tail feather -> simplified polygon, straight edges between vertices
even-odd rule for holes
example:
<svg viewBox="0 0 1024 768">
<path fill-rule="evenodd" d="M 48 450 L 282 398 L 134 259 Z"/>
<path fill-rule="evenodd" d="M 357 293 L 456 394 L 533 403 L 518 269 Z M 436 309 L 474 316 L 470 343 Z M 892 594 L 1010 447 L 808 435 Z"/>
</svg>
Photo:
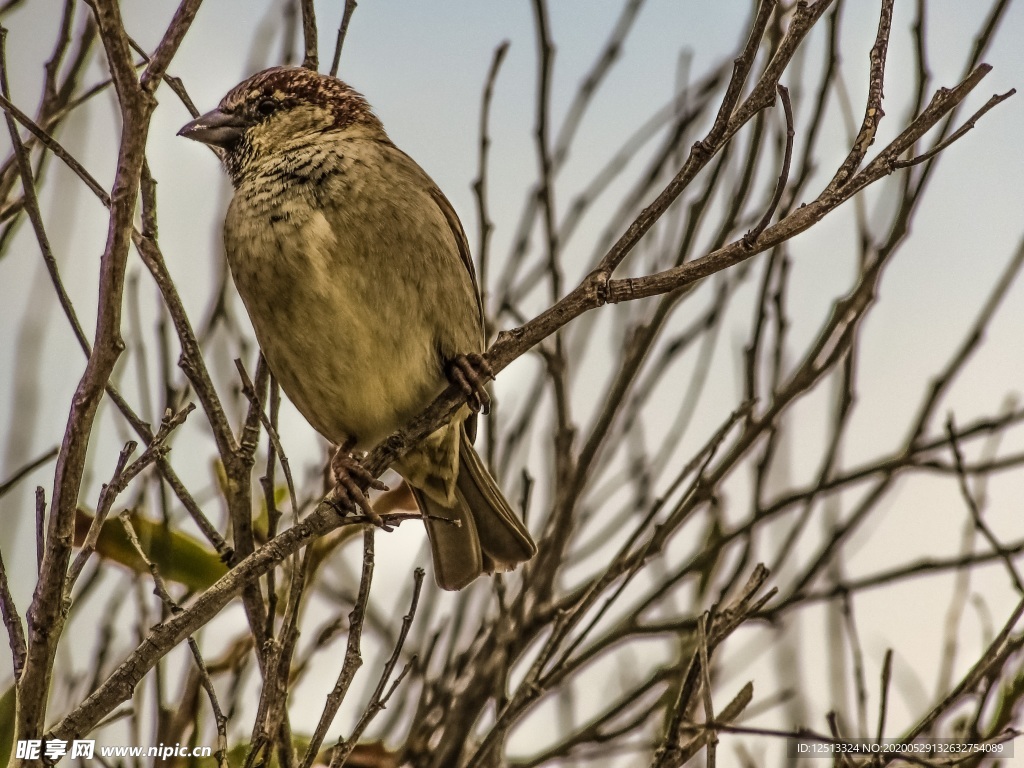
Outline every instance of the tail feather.
<svg viewBox="0 0 1024 768">
<path fill-rule="evenodd" d="M 454 506 L 446 507 L 417 488 L 412 488 L 413 494 L 422 513 L 431 548 L 435 579 L 439 586 L 446 590 L 459 590 L 466 586 L 483 573 L 483 554 L 473 517 L 468 508 L 457 499 Z"/>
<path fill-rule="evenodd" d="M 464 432 L 461 428 L 459 466 L 454 503 L 447 506 L 416 487 L 411 488 L 425 519 L 425 524 L 431 545 L 436 582 L 445 590 L 461 590 L 483 573 L 511 570 L 517 564 L 531 559 L 536 552 L 536 547 L 528 531 L 503 496 Z"/>
<path fill-rule="evenodd" d="M 457 481 L 457 494 L 464 499 L 475 518 L 478 537 L 484 553 L 492 558 L 495 564 L 492 570 L 511 570 L 516 564 L 530 560 L 536 553 L 536 546 L 528 530 L 510 506 L 463 431 L 460 448 L 460 469 Z"/>
</svg>

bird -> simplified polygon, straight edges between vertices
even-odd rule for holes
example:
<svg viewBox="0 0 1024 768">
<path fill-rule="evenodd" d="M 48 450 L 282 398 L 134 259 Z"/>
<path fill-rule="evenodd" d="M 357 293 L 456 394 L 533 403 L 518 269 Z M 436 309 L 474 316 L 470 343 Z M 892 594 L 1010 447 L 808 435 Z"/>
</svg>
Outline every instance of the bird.
<svg viewBox="0 0 1024 768">
<path fill-rule="evenodd" d="M 362 467 L 357 457 L 408 422 L 453 382 L 465 393 L 467 401 L 450 420 L 392 464 L 410 490 L 422 515 L 431 547 L 435 580 L 443 590 L 460 590 L 483 574 L 509 570 L 535 556 L 537 546 L 473 447 L 478 411 L 488 405 L 483 309 L 467 239 L 455 210 L 426 172 L 391 140 L 365 97 L 340 79 L 300 67 L 279 67 L 259 71 L 230 90 L 215 109 L 187 123 L 178 134 L 213 148 L 230 178 L 234 191 L 223 226 L 227 263 L 267 364 L 286 395 L 315 430 L 339 447 L 332 462 L 340 497 L 373 516 L 365 487 L 386 488 Z"/>
</svg>

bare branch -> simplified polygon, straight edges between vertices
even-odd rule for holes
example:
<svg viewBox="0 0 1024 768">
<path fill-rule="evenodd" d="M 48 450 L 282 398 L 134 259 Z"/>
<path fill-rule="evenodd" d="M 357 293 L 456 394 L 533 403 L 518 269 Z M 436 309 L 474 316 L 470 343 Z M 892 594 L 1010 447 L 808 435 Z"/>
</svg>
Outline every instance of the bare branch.
<svg viewBox="0 0 1024 768">
<path fill-rule="evenodd" d="M 319 66 L 318 51 L 318 35 L 314 4 L 313 0 L 299 0 L 301 6 L 302 26 L 304 45 L 304 58 L 302 66 L 317 72 Z"/>
<path fill-rule="evenodd" d="M 358 4 L 356 0 L 345 0 L 345 5 L 342 17 L 339 26 L 335 48 L 330 71 L 331 76 L 336 77 L 338 73 L 340 58 L 342 50 L 352 16 Z"/>
</svg>

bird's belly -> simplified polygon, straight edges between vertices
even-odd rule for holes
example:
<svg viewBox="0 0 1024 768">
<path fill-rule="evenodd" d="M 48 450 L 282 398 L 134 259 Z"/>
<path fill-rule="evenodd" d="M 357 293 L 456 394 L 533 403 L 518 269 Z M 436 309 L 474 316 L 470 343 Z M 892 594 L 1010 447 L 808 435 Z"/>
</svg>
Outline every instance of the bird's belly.
<svg viewBox="0 0 1024 768">
<path fill-rule="evenodd" d="M 430 402 L 442 390 L 443 382 L 438 375 L 429 375 L 430 362 L 423 354 L 416 360 L 415 350 L 406 349 L 399 362 L 383 349 L 401 346 L 399 339 L 388 345 L 386 335 L 334 342 L 330 348 L 324 348 L 319 339 L 298 334 L 282 341 L 260 341 L 271 369 L 286 393 L 298 409 L 317 431 L 339 445 L 353 439 L 357 448 L 368 449 L 406 422 Z M 266 338 L 269 334 L 257 332 L 258 337 Z"/>
<path fill-rule="evenodd" d="M 265 237 L 244 239 L 247 245 L 228 253 L 233 276 L 269 366 L 289 399 L 316 430 L 337 444 L 354 439 L 358 448 L 369 448 L 405 423 L 439 394 L 445 383 L 431 329 L 415 321 L 422 298 L 401 283 L 404 277 L 340 255 L 331 230 L 318 212 L 297 227 L 293 219 L 263 226 Z"/>
</svg>

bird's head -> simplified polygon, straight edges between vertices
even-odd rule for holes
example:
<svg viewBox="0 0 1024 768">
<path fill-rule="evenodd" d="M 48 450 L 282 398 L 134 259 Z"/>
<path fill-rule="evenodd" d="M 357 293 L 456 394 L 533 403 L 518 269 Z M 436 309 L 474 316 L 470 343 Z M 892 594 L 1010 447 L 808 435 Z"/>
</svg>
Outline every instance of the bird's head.
<svg viewBox="0 0 1024 768">
<path fill-rule="evenodd" d="M 319 140 L 322 134 L 333 132 L 379 138 L 387 137 L 382 126 L 364 97 L 341 80 L 300 67 L 275 67 L 255 74 L 229 91 L 215 109 L 186 124 L 177 134 L 210 146 L 224 162 L 236 182 L 246 165 L 254 160 L 292 151 Z"/>
</svg>

